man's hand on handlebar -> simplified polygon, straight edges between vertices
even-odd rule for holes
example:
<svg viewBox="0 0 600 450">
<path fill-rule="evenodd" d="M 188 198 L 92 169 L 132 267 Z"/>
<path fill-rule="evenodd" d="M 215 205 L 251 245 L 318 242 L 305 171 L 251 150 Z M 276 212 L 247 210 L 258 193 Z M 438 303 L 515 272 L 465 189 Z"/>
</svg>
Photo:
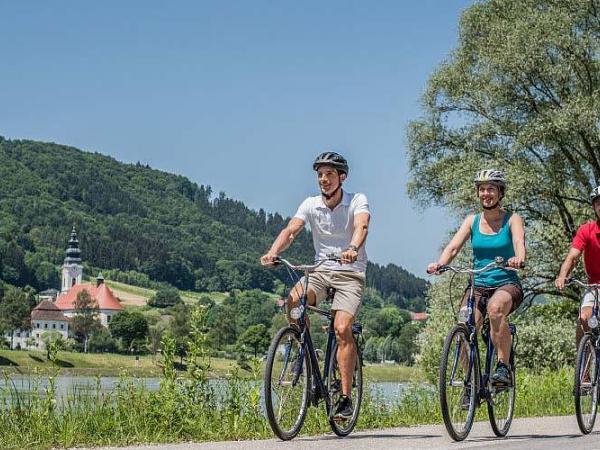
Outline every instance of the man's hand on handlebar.
<svg viewBox="0 0 600 450">
<path fill-rule="evenodd" d="M 436 263 L 431 263 L 427 266 L 427 270 L 426 270 L 428 274 L 438 274 L 438 271 L 443 265 L 439 263 L 435 262 Z"/>
<path fill-rule="evenodd" d="M 270 265 L 274 265 L 279 260 L 279 256 L 275 254 L 271 253 L 267 253 L 260 258 L 261 265 L 265 266 Z"/>
<path fill-rule="evenodd" d="M 560 290 L 563 290 L 566 284 L 568 279 L 566 277 L 562 277 L 560 276 L 556 278 L 555 283 L 556 288 Z"/>
<path fill-rule="evenodd" d="M 357 260 L 358 254 L 358 252 L 352 249 L 347 249 L 343 251 L 342 251 L 340 255 L 340 263 L 343 264 L 349 264 L 353 263 Z"/>
</svg>

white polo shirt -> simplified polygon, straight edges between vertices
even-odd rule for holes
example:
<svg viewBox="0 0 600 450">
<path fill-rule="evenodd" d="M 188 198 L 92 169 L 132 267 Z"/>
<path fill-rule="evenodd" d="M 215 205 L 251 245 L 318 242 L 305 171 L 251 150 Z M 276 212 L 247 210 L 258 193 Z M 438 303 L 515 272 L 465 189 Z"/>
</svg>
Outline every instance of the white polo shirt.
<svg viewBox="0 0 600 450">
<path fill-rule="evenodd" d="M 339 254 L 350 245 L 354 229 L 354 215 L 361 213 L 370 213 L 366 196 L 361 193 L 348 193 L 344 191 L 341 202 L 332 210 L 325 205 L 321 195 L 307 198 L 299 207 L 294 217 L 300 219 L 310 226 L 315 250 L 315 260 L 326 258 L 329 253 Z M 367 255 L 364 243 L 359 249 L 357 260 L 351 264 L 342 264 L 332 261 L 325 262 L 320 268 L 331 270 L 365 272 L 367 264 Z"/>
</svg>

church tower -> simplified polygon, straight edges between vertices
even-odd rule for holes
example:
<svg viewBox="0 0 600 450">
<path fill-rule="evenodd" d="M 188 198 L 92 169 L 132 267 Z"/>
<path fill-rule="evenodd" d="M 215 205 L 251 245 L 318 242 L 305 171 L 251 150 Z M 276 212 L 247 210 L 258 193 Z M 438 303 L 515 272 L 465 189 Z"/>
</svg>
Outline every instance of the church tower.
<svg viewBox="0 0 600 450">
<path fill-rule="evenodd" d="M 79 248 L 79 241 L 77 238 L 75 227 L 73 226 L 67 248 L 62 270 L 62 277 L 61 294 L 68 292 L 73 285 L 82 283 L 83 268 L 81 256 L 81 251 Z"/>
</svg>

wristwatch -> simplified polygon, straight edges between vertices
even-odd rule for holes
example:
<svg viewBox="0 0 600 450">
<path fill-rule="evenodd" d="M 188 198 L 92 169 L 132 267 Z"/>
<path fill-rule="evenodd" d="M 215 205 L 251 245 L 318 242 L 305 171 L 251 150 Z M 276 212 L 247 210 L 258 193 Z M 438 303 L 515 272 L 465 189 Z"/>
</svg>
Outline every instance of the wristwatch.
<svg viewBox="0 0 600 450">
<path fill-rule="evenodd" d="M 356 245 L 350 244 L 347 248 L 348 250 L 352 250 L 358 253 L 359 249 Z"/>
</svg>

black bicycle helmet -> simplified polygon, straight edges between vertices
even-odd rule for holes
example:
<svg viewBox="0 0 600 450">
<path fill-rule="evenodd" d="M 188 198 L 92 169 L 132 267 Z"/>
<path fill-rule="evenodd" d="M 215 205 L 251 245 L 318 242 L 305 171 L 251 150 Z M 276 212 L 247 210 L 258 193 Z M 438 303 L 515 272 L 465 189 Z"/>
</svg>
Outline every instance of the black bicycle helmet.
<svg viewBox="0 0 600 450">
<path fill-rule="evenodd" d="M 322 165 L 328 165 L 333 167 L 340 172 L 342 172 L 347 175 L 349 171 L 349 167 L 346 159 L 342 156 L 336 152 L 328 151 L 329 152 L 324 152 L 317 156 L 313 164 L 313 170 L 317 170 Z"/>
</svg>

